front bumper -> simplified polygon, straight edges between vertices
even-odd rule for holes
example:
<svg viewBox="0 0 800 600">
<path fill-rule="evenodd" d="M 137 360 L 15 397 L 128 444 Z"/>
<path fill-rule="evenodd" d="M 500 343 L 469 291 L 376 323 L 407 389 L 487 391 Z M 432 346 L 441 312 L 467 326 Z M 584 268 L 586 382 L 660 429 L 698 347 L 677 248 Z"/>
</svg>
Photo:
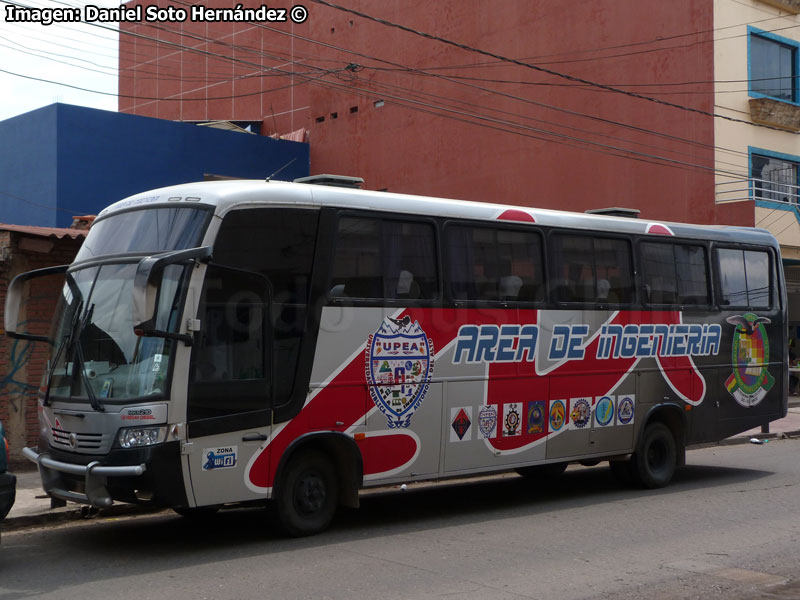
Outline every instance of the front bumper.
<svg viewBox="0 0 800 600">
<path fill-rule="evenodd" d="M 4 472 L 6 473 L 0 473 L 0 520 L 6 516 L 14 504 L 16 491 L 16 476 L 10 473 Z"/>
<path fill-rule="evenodd" d="M 103 466 L 97 461 L 84 465 L 67 463 L 52 459 L 47 452 L 39 452 L 37 448 L 26 448 L 22 450 L 24 456 L 38 465 L 44 491 L 53 497 L 102 508 L 113 505 L 113 501 L 107 487 L 109 477 L 130 477 L 141 476 L 146 470 L 146 464 L 123 466 Z M 71 491 L 64 475 L 76 476 L 83 479 L 82 491 Z"/>
</svg>

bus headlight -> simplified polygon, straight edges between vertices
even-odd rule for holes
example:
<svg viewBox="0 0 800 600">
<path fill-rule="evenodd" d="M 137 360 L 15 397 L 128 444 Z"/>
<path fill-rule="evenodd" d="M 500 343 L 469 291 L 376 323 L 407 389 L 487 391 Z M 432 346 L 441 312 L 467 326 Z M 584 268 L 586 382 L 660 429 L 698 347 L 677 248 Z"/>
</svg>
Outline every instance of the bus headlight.
<svg viewBox="0 0 800 600">
<path fill-rule="evenodd" d="M 154 427 L 137 427 L 120 429 L 118 434 L 117 441 L 118 446 L 122 448 L 134 448 L 154 445 L 163 442 L 166 436 L 166 426 L 158 426 Z"/>
</svg>

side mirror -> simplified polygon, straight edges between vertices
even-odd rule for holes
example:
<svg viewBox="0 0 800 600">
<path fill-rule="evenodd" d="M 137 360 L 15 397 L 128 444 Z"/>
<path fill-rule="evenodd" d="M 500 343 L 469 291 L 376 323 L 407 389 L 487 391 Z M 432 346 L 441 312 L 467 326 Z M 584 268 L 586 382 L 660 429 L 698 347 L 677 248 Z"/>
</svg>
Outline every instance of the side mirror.
<svg viewBox="0 0 800 600">
<path fill-rule="evenodd" d="M 192 343 L 191 336 L 170 332 L 159 326 L 159 307 L 161 300 L 165 272 L 169 266 L 186 264 L 195 260 L 209 260 L 213 251 L 210 246 L 195 248 L 164 253 L 144 258 L 139 262 L 135 276 L 132 294 L 132 317 L 134 325 L 134 330 L 138 335 L 171 338 L 182 340 L 188 344 Z"/>
<path fill-rule="evenodd" d="M 5 334 L 11 338 L 38 341 L 51 342 L 50 337 L 17 331 L 21 324 L 19 315 L 25 291 L 26 284 L 33 279 L 66 273 L 69 265 L 60 265 L 62 266 L 49 267 L 35 270 L 20 274 L 14 278 L 7 289 L 4 313 L 4 324 Z"/>
</svg>

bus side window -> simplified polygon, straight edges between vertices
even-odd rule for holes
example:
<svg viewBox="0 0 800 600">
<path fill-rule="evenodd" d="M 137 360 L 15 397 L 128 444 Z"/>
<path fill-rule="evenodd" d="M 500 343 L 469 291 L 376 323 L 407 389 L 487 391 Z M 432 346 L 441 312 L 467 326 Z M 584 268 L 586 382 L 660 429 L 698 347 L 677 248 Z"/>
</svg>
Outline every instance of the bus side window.
<svg viewBox="0 0 800 600">
<path fill-rule="evenodd" d="M 344 216 L 339 219 L 334 255 L 330 296 L 334 298 L 427 300 L 435 298 L 438 292 L 437 264 L 434 227 L 431 223 L 413 222 L 402 220 Z"/>
<path fill-rule="evenodd" d="M 434 227 L 429 223 L 424 223 L 384 220 L 382 240 L 383 244 L 382 253 L 386 277 L 384 283 L 384 297 L 391 299 L 433 299 L 438 294 L 438 282 Z"/>
<path fill-rule="evenodd" d="M 553 289 L 554 300 L 558 302 L 571 303 L 627 304 L 632 302 L 634 297 L 633 274 L 630 245 L 627 240 L 579 235 L 556 233 L 551 239 L 554 264 Z"/>
<path fill-rule="evenodd" d="M 645 294 L 645 301 L 650 304 L 665 305 L 703 306 L 710 303 L 708 271 L 705 248 L 699 245 L 681 244 L 669 242 L 642 242 L 640 246 L 641 251 Z"/>
<path fill-rule="evenodd" d="M 238 273 L 230 274 L 210 264 L 207 271 L 206 284 L 202 298 L 201 317 L 202 328 L 194 355 L 193 381 L 221 381 L 259 379 L 265 378 L 263 326 L 265 314 L 262 298 L 243 287 Z"/>
<path fill-rule="evenodd" d="M 656 243 L 641 243 L 643 276 L 646 294 L 645 301 L 650 304 L 676 304 L 677 298 L 675 263 L 672 244 Z"/>
<path fill-rule="evenodd" d="M 449 290 L 453 300 L 470 301 L 536 302 L 543 300 L 543 288 L 542 247 L 540 235 L 535 232 L 496 227 L 482 227 L 452 224 L 447 227 L 445 236 L 448 253 L 447 259 Z"/>
<path fill-rule="evenodd" d="M 333 283 L 330 295 L 351 298 L 378 298 L 382 296 L 382 276 L 380 264 L 380 223 L 377 219 L 344 217 L 339 220 L 333 266 Z"/>
<path fill-rule="evenodd" d="M 768 308 L 772 305 L 771 276 L 771 263 L 769 253 L 761 251 L 719 248 L 717 253 L 720 275 L 722 302 L 723 306 L 758 308 Z"/>
<path fill-rule="evenodd" d="M 207 269 L 199 310 L 201 329 L 192 350 L 188 404 L 188 420 L 192 421 L 264 409 L 268 406 L 267 356 L 265 325 L 266 318 L 267 280 L 259 275 L 210 264 Z"/>
<path fill-rule="evenodd" d="M 710 305 L 710 289 L 705 247 L 699 246 L 694 246 L 682 244 L 675 244 L 675 251 L 676 273 L 678 285 L 679 302 L 683 305 Z"/>
</svg>

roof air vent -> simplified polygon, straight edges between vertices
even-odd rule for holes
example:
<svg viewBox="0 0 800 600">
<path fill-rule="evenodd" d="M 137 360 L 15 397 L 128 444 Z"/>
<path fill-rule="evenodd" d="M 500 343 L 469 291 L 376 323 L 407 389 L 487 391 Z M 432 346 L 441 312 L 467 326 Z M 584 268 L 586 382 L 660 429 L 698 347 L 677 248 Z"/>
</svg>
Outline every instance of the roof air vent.
<svg viewBox="0 0 800 600">
<path fill-rule="evenodd" d="M 357 177 L 338 175 L 322 174 L 294 179 L 294 182 L 301 183 L 339 187 L 360 189 L 364 182 L 363 178 Z"/>
<path fill-rule="evenodd" d="M 610 207 L 606 208 L 585 210 L 585 213 L 598 215 L 631 218 L 638 218 L 641 211 L 636 209 L 617 207 Z"/>
</svg>

